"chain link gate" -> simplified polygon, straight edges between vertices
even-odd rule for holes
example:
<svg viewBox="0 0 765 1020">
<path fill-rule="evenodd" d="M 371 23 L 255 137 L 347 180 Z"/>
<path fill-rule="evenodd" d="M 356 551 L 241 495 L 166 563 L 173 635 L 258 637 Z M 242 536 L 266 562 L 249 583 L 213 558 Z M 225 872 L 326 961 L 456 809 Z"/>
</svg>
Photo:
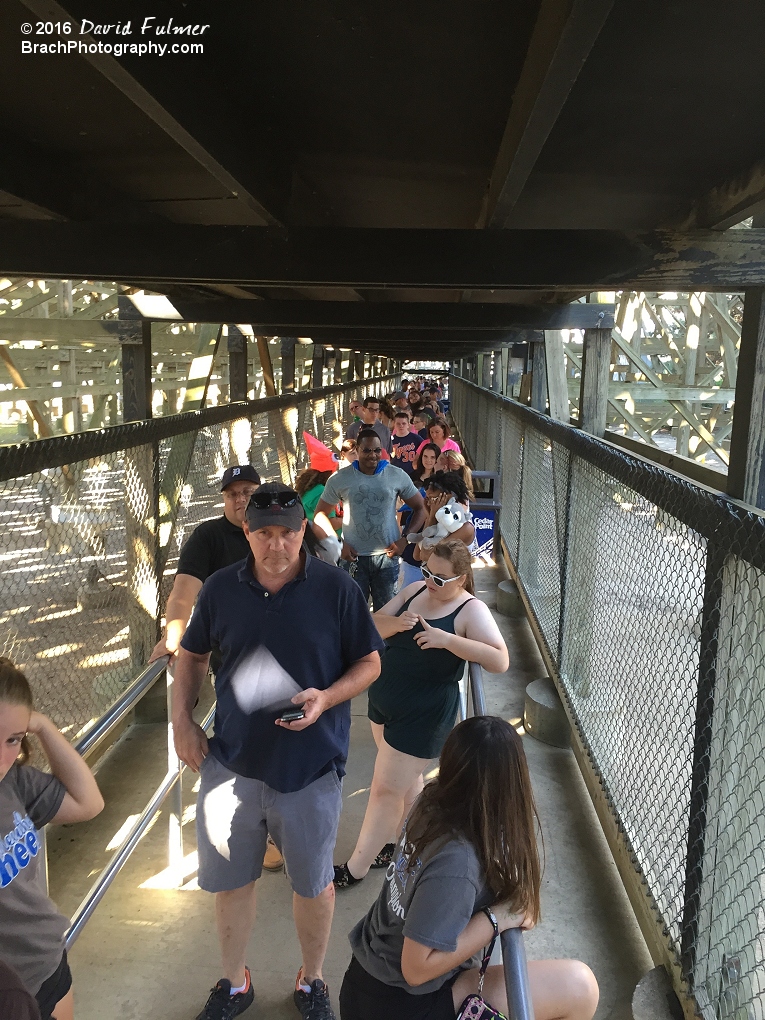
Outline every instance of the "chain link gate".
<svg viewBox="0 0 765 1020">
<path fill-rule="evenodd" d="M 229 464 L 251 462 L 265 480 L 292 480 L 307 462 L 301 431 L 310 431 L 330 446 L 342 435 L 347 419 L 347 402 L 373 391 L 382 383 L 395 388 L 398 375 L 172 416 L 0 448 L 0 562 L 4 576 L 0 592 L 0 651 L 27 673 L 38 709 L 50 716 L 72 742 L 103 716 L 142 670 L 159 635 L 159 623 L 184 540 L 197 524 L 222 514 L 220 476 Z"/>
<path fill-rule="evenodd" d="M 760 513 L 465 380 L 451 378 L 451 410 L 476 469 L 500 470 L 502 539 L 549 668 L 573 723 L 575 750 L 654 959 L 666 965 L 688 1017 L 699 1013 L 709 1020 L 763 1020 L 765 1016 L 765 518 Z"/>
</svg>

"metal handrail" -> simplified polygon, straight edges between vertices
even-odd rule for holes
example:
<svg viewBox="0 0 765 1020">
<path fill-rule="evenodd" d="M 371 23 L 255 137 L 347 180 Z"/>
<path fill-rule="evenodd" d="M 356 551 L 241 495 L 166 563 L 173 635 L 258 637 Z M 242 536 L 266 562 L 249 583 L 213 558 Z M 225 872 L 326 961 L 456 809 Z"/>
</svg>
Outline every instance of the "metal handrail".
<svg viewBox="0 0 765 1020">
<path fill-rule="evenodd" d="M 96 721 L 91 725 L 74 745 L 74 749 L 83 757 L 90 753 L 123 719 L 156 681 L 165 669 L 170 659 L 170 655 L 165 655 L 149 665 L 130 685 L 116 702 Z"/>
<path fill-rule="evenodd" d="M 178 768 L 169 770 L 145 808 L 96 880 L 73 916 L 71 925 L 65 936 L 66 949 L 69 950 L 79 936 L 111 884 L 130 856 L 168 795 L 181 778 L 186 766 L 181 763 Z M 206 731 L 212 723 L 215 710 L 214 705 L 200 725 Z"/>
</svg>

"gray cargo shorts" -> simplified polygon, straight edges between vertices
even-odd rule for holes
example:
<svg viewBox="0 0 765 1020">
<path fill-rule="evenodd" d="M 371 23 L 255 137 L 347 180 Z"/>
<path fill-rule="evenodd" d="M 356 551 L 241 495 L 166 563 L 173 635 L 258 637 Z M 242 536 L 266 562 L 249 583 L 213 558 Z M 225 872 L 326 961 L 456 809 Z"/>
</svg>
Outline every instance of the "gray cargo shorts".
<svg viewBox="0 0 765 1020">
<path fill-rule="evenodd" d="M 198 883 L 204 891 L 219 892 L 240 888 L 260 878 L 268 833 L 285 857 L 287 872 L 294 892 L 303 897 L 315 899 L 332 881 L 334 876 L 333 855 L 342 804 L 342 781 L 334 769 L 295 793 L 279 793 L 259 780 L 242 777 L 230 771 L 209 753 L 202 763 L 196 820 L 199 864 Z"/>
</svg>

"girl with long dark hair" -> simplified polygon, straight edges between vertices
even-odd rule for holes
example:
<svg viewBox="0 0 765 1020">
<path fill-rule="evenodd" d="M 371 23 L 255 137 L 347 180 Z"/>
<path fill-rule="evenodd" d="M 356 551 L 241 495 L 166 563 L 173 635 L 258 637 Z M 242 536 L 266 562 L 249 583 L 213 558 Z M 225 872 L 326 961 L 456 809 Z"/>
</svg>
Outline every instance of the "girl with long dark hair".
<svg viewBox="0 0 765 1020">
<path fill-rule="evenodd" d="M 481 954 L 497 932 L 513 927 L 530 928 L 539 920 L 541 871 L 535 836 L 538 820 L 521 739 L 511 725 L 497 717 L 481 716 L 468 719 L 452 730 L 442 749 L 438 775 L 425 787 L 404 826 L 377 900 L 349 934 L 353 955 L 340 992 L 341 1020 L 455 1020 L 465 999 L 478 991 Z M 529 982 L 536 1020 L 591 1020 L 598 1002 L 598 984 L 588 966 L 575 960 L 530 961 Z M 489 966 L 481 995 L 492 1007 L 508 1014 L 502 967 Z"/>
</svg>

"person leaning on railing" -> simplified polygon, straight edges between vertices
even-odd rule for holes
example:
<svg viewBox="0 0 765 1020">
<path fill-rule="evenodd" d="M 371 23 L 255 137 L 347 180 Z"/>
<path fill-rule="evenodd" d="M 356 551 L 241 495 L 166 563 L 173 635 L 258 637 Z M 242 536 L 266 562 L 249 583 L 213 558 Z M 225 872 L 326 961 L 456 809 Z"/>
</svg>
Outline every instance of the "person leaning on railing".
<svg viewBox="0 0 765 1020">
<path fill-rule="evenodd" d="M 167 654 L 176 657 L 196 600 L 205 581 L 216 571 L 245 559 L 250 551 L 243 529 L 246 508 L 250 498 L 261 484 L 259 473 L 250 464 L 229 466 L 221 477 L 221 490 L 224 501 L 224 512 L 222 516 L 202 523 L 193 531 L 181 549 L 176 576 L 167 602 L 165 636 L 157 643 L 149 658 L 150 663 Z M 279 871 L 283 866 L 283 859 L 273 841 L 269 839 L 263 865 L 267 871 Z M 220 664 L 219 652 L 216 648 L 211 656 L 211 671 L 216 674 Z"/>
<path fill-rule="evenodd" d="M 482 1015 L 471 1010 L 466 1001 L 480 990 L 478 965 L 490 955 L 484 951 L 499 933 L 513 927 L 530 928 L 539 920 L 541 870 L 534 833 L 538 821 L 522 741 L 512 726 L 498 717 L 479 716 L 464 721 L 452 730 L 441 752 L 438 775 L 425 788 L 403 828 L 377 900 L 349 934 L 353 956 L 340 991 L 341 1020 L 451 1020 Z M 529 985 L 536 1020 L 591 1020 L 598 1002 L 598 985 L 588 966 L 576 960 L 544 960 L 529 962 Z M 502 966 L 488 966 L 481 991 L 484 1002 L 508 1015 L 508 1006 Z"/>
</svg>

